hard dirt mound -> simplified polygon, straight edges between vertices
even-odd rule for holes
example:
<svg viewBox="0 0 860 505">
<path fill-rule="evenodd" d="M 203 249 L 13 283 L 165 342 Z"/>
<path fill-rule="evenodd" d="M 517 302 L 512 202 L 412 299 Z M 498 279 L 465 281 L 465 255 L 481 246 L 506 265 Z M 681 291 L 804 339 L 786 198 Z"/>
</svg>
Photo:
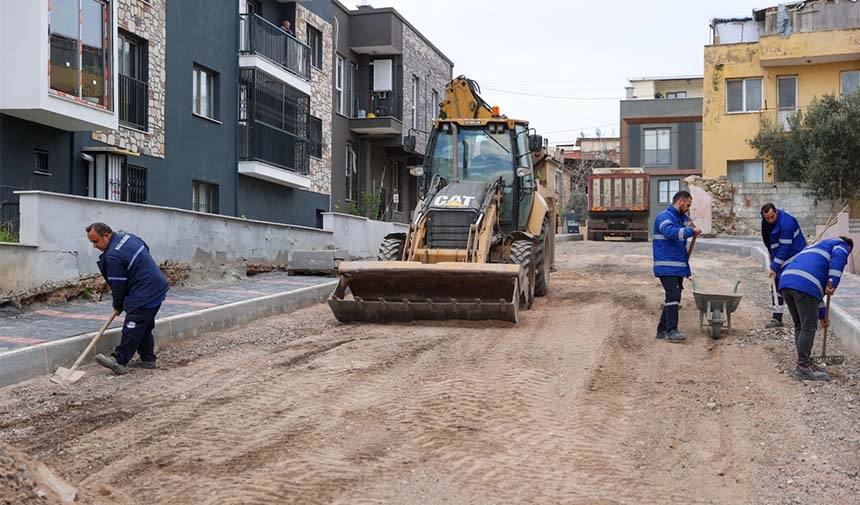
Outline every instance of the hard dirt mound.
<svg viewBox="0 0 860 505">
<path fill-rule="evenodd" d="M 27 456 L 23 453 L 5 444 L 0 443 L 0 503 L 12 505 L 49 504 L 61 504 L 74 503 L 77 493 L 76 489 L 61 479 L 43 464 Z"/>
</svg>

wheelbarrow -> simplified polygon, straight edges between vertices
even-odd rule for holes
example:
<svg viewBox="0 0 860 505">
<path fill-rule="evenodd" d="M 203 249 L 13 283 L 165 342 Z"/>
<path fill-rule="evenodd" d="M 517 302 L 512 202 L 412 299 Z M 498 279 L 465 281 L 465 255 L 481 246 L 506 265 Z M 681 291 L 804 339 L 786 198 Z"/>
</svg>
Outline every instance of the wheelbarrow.
<svg viewBox="0 0 860 505">
<path fill-rule="evenodd" d="M 725 326 L 730 334 L 732 329 L 731 322 L 731 315 L 737 308 L 743 295 L 736 294 L 739 281 L 735 286 L 734 293 L 730 294 L 712 293 L 697 291 L 694 284 L 693 294 L 697 309 L 699 310 L 699 332 L 702 332 L 706 322 L 710 329 L 710 335 L 712 339 L 716 339 L 720 338 L 721 329 Z"/>
</svg>

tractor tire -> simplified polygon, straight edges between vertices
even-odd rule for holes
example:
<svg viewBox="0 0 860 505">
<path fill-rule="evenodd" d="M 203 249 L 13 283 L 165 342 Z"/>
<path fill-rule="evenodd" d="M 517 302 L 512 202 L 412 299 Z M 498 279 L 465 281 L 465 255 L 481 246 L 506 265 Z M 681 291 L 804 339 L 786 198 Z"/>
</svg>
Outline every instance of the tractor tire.
<svg viewBox="0 0 860 505">
<path fill-rule="evenodd" d="M 509 262 L 513 264 L 520 264 L 525 269 L 529 286 L 525 293 L 521 296 L 520 303 L 520 308 L 530 309 L 533 304 L 535 293 L 535 277 L 532 262 L 534 258 L 534 245 L 532 241 L 528 240 L 515 240 L 512 244 Z"/>
<path fill-rule="evenodd" d="M 535 268 L 535 288 L 534 292 L 535 296 L 540 297 L 546 296 L 548 290 L 549 278 L 550 274 L 549 269 L 550 266 L 546 260 L 547 258 L 546 252 L 549 239 L 549 220 L 546 216 L 543 222 L 541 231 L 534 248 Z"/>
<path fill-rule="evenodd" d="M 378 255 L 378 261 L 402 261 L 403 255 L 404 239 L 398 238 L 384 238 L 380 244 Z"/>
</svg>

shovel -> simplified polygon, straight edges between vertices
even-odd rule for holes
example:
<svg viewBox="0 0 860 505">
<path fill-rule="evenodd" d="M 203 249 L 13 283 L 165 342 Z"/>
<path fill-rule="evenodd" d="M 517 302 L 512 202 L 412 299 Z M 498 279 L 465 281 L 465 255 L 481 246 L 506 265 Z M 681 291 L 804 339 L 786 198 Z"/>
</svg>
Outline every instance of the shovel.
<svg viewBox="0 0 860 505">
<path fill-rule="evenodd" d="M 784 314 L 786 306 L 784 305 L 780 305 L 778 300 L 778 296 L 775 279 L 771 277 L 770 281 L 772 300 L 773 304 L 769 306 L 770 311 L 774 314 Z"/>
<path fill-rule="evenodd" d="M 73 384 L 80 380 L 86 372 L 77 369 L 85 357 L 90 352 L 119 313 L 115 309 L 108 321 L 104 323 L 90 343 L 70 368 L 60 367 L 57 369 L 55 374 L 51 377 L 51 381 L 58 384 Z"/>
<path fill-rule="evenodd" d="M 812 356 L 811 359 L 813 363 L 828 365 L 842 365 L 845 361 L 845 355 L 826 355 L 827 327 L 824 326 L 822 336 L 822 352 L 820 356 Z M 831 295 L 827 295 L 826 299 L 825 320 L 829 321 L 829 311 Z M 832 287 L 832 281 L 828 281 L 828 287 Z"/>
</svg>

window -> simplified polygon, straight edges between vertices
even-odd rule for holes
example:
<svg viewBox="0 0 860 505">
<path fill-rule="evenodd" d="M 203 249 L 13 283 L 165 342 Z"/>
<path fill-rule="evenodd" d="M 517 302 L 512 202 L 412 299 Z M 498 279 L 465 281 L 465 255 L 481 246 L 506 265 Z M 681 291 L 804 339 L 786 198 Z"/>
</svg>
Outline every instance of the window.
<svg viewBox="0 0 860 505">
<path fill-rule="evenodd" d="M 430 111 L 432 115 L 431 117 L 434 119 L 439 116 L 439 94 L 436 90 L 432 90 L 431 95 L 431 107 Z"/>
<path fill-rule="evenodd" d="M 784 131 L 788 131 L 790 127 L 787 119 L 794 114 L 797 108 L 797 76 L 789 76 L 787 77 L 777 77 L 777 96 L 778 122 Z"/>
<path fill-rule="evenodd" d="M 658 203 L 671 203 L 673 197 L 680 189 L 680 180 L 662 180 L 658 182 Z"/>
<path fill-rule="evenodd" d="M 419 78 L 416 76 L 412 76 L 412 103 L 411 107 L 412 119 L 412 128 L 418 128 L 419 126 L 418 120 L 419 92 Z"/>
<path fill-rule="evenodd" d="M 358 105 L 357 100 L 355 96 L 355 91 L 357 83 L 357 66 L 354 62 L 350 62 L 349 67 L 350 67 L 349 80 L 349 105 L 350 117 L 357 117 Z"/>
<path fill-rule="evenodd" d="M 310 119 L 310 127 L 309 131 L 310 137 L 310 156 L 313 156 L 317 158 L 322 158 L 322 120 L 318 118 L 312 117 Z"/>
<path fill-rule="evenodd" d="M 402 207 L 400 195 L 401 194 L 402 174 L 402 168 L 401 163 L 397 161 L 392 161 L 392 177 L 391 181 L 392 193 L 392 204 L 391 208 L 396 212 L 402 212 Z"/>
<path fill-rule="evenodd" d="M 124 31 L 120 31 L 118 39 L 118 80 L 119 88 L 118 97 L 119 119 L 123 124 L 143 130 L 147 130 L 148 120 L 148 86 L 145 73 L 147 54 L 145 42 Z"/>
<path fill-rule="evenodd" d="M 53 0 L 49 3 L 50 9 L 49 31 L 50 35 L 50 79 L 51 89 L 94 104 L 109 106 L 109 88 L 106 75 L 110 75 L 111 48 L 109 43 L 111 30 L 108 3 L 100 0 Z"/>
<path fill-rule="evenodd" d="M 860 71 L 846 71 L 840 73 L 840 96 L 843 97 L 860 89 Z"/>
<path fill-rule="evenodd" d="M 346 170 L 345 179 L 346 199 L 347 201 L 356 202 L 358 201 L 358 179 L 357 177 L 356 154 L 352 143 L 347 143 L 346 150 Z"/>
<path fill-rule="evenodd" d="M 741 160 L 739 161 L 731 161 L 727 162 L 727 176 L 730 181 L 735 182 L 763 182 L 763 162 L 760 160 Z"/>
<path fill-rule="evenodd" d="M 648 129 L 644 130 L 644 165 L 648 166 L 659 165 L 669 165 L 671 162 L 671 144 L 670 139 L 671 131 L 668 127 L 658 129 Z"/>
<path fill-rule="evenodd" d="M 752 112 L 762 110 L 763 101 L 762 82 L 762 78 L 753 78 L 749 79 L 727 80 L 727 112 Z"/>
<path fill-rule="evenodd" d="M 198 115 L 213 119 L 217 119 L 217 115 L 215 95 L 217 91 L 217 74 L 200 66 L 195 65 L 193 69 L 193 112 Z"/>
<path fill-rule="evenodd" d="M 679 91 L 677 92 L 667 92 L 666 94 L 666 98 L 668 99 L 681 98 L 687 98 L 687 92 L 685 91 Z"/>
<path fill-rule="evenodd" d="M 323 40 L 321 31 L 308 24 L 307 26 L 307 40 L 310 47 L 310 64 L 317 69 L 323 69 Z"/>
<path fill-rule="evenodd" d="M 555 170 L 555 191 L 559 197 L 563 194 L 563 174 L 561 170 Z"/>
<path fill-rule="evenodd" d="M 218 213 L 218 185 L 201 181 L 193 180 L 192 203 L 192 210 L 200 212 L 211 213 Z"/>
<path fill-rule="evenodd" d="M 48 151 L 37 149 L 34 152 L 34 159 L 33 172 L 37 174 L 44 175 L 51 175 L 49 164 Z"/>
<path fill-rule="evenodd" d="M 338 55 L 336 59 L 335 90 L 334 103 L 336 112 L 341 115 L 345 114 L 344 101 L 344 58 Z"/>
<path fill-rule="evenodd" d="M 88 196 L 96 198 L 136 203 L 147 203 L 147 193 L 148 181 L 146 168 L 128 165 L 126 156 L 101 152 L 93 153 L 94 161 L 89 167 L 88 178 Z"/>
</svg>

